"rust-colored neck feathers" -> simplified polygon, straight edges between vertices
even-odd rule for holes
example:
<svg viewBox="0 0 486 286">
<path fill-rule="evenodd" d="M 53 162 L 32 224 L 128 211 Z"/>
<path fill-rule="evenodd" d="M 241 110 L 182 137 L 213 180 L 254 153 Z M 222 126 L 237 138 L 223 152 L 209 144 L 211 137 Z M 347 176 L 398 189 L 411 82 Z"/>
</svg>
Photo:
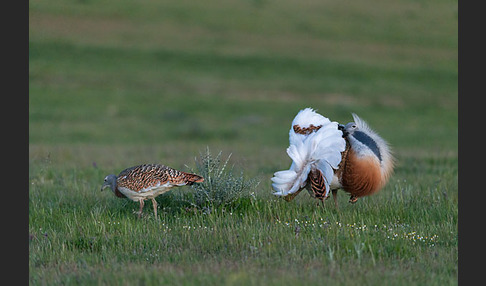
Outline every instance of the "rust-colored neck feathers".
<svg viewBox="0 0 486 286">
<path fill-rule="evenodd" d="M 384 182 L 381 172 L 380 163 L 375 157 L 360 158 L 352 148 L 347 153 L 342 169 L 341 183 L 344 190 L 350 193 L 352 197 L 361 197 L 373 194 L 383 186 Z"/>
</svg>

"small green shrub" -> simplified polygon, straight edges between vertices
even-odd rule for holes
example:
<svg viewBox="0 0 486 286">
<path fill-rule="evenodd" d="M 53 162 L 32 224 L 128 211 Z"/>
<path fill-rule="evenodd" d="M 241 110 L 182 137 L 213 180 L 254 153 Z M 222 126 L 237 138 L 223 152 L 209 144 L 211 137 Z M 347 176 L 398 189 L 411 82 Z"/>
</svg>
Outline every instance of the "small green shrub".
<svg viewBox="0 0 486 286">
<path fill-rule="evenodd" d="M 250 197 L 254 192 L 259 183 L 256 179 L 246 179 L 243 172 L 235 170 L 234 165 L 228 166 L 231 154 L 224 160 L 222 160 L 222 150 L 214 158 L 208 147 L 205 153 L 200 155 L 198 160 L 196 160 L 196 169 L 190 171 L 204 177 L 204 182 L 192 185 L 192 187 L 195 191 L 191 204 L 196 208 L 208 211 L 215 208 L 224 207 L 231 207 L 237 205 L 239 200 Z"/>
</svg>

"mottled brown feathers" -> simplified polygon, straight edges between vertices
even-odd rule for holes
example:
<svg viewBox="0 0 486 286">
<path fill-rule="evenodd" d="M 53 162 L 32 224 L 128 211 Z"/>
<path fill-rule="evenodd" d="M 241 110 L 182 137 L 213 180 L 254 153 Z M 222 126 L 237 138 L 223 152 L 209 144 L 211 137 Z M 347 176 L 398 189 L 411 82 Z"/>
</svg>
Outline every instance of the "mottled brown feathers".
<svg viewBox="0 0 486 286">
<path fill-rule="evenodd" d="M 350 149 L 350 145 L 348 141 L 346 139 L 346 145 L 345 149 L 341 154 L 341 160 L 339 164 L 338 165 L 338 169 L 337 169 L 334 171 L 335 175 L 337 178 L 341 178 L 344 168 L 345 163 L 347 159 L 348 153 Z"/>
<path fill-rule="evenodd" d="M 326 194 L 325 179 L 321 171 L 317 169 L 311 170 L 308 176 L 307 181 L 305 188 L 308 190 L 312 197 L 322 200 L 326 199 Z M 303 189 L 303 187 L 294 193 L 283 196 L 283 199 L 289 202 L 295 198 Z"/>
<path fill-rule="evenodd" d="M 298 125 L 293 125 L 293 129 L 295 133 L 305 135 L 307 135 L 315 131 L 318 131 L 322 126 L 323 125 L 315 126 L 312 124 L 310 124 L 309 127 L 305 127 L 303 128 Z"/>
<path fill-rule="evenodd" d="M 311 170 L 308 176 L 308 182 L 310 189 L 310 190 L 315 198 L 320 200 L 324 200 L 326 197 L 326 191 L 325 180 L 323 175 L 321 171 L 317 169 L 313 169 L 315 170 Z"/>
<path fill-rule="evenodd" d="M 158 164 L 146 164 L 142 165 L 136 166 L 121 171 L 117 179 L 117 186 L 127 188 L 133 191 L 138 192 L 145 188 L 154 186 L 158 184 L 163 185 L 167 183 L 180 186 L 185 185 L 191 185 L 194 183 L 204 181 L 204 178 L 195 174 L 192 174 L 176 170 L 166 166 Z"/>
</svg>

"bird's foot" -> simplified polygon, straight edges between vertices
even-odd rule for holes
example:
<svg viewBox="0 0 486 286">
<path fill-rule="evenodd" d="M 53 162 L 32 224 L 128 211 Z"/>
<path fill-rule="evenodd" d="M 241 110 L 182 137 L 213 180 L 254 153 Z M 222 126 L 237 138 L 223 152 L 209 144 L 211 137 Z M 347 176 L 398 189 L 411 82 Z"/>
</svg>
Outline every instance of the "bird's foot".
<svg viewBox="0 0 486 286">
<path fill-rule="evenodd" d="M 318 207 L 322 206 L 324 208 L 325 206 L 324 202 L 325 198 L 317 198 L 317 201 L 316 206 Z"/>
<path fill-rule="evenodd" d="M 349 200 L 350 201 L 348 202 L 353 204 L 357 202 L 358 201 L 358 197 L 354 196 L 351 196 Z"/>
</svg>

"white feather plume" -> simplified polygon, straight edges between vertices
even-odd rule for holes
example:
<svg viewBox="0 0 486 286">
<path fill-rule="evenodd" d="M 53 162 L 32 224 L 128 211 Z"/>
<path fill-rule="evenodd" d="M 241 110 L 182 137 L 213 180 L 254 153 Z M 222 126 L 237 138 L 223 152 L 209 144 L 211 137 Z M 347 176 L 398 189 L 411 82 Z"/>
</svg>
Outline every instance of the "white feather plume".
<svg viewBox="0 0 486 286">
<path fill-rule="evenodd" d="M 287 153 L 292 160 L 289 170 L 275 172 L 272 178 L 274 195 L 285 196 L 296 192 L 304 187 L 308 176 L 311 169 L 319 169 L 322 173 L 324 177 L 326 186 L 326 192 L 329 192 L 329 186 L 332 180 L 334 172 L 341 160 L 341 154 L 345 149 L 346 144 L 341 132 L 338 128 L 338 122 L 332 122 L 327 118 L 317 113 L 310 108 L 306 108 L 298 113 L 292 122 L 292 126 L 289 132 L 289 141 L 290 145 L 287 149 Z M 316 126 L 321 126 L 318 130 L 307 135 L 295 133 L 293 127 L 294 125 L 298 125 L 302 128 L 306 128 L 311 125 Z"/>
<path fill-rule="evenodd" d="M 326 124 L 331 122 L 329 119 L 316 112 L 311 108 L 306 108 L 302 110 L 295 116 L 295 117 L 292 122 L 292 126 L 295 125 L 299 125 L 302 127 L 307 127 L 312 124 L 312 125 L 317 126 Z"/>
</svg>

